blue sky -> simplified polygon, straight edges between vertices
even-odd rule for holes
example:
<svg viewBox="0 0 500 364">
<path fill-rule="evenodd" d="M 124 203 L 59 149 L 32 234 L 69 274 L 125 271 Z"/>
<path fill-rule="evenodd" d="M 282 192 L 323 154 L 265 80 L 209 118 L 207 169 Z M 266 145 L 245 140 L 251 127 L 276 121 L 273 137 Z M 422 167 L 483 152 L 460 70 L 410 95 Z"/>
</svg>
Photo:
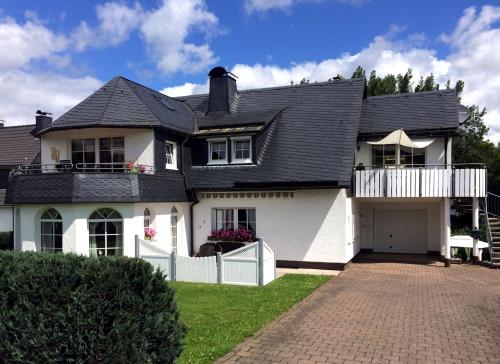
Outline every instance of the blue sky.
<svg viewBox="0 0 500 364">
<path fill-rule="evenodd" d="M 106 1 L 16 1 L 0 2 L 0 47 L 9 51 L 0 56 L 0 93 L 8 96 L 0 104 L 0 118 L 5 119 L 8 125 L 31 122 L 34 109 L 42 108 L 59 115 L 115 75 L 122 75 L 173 96 L 206 91 L 207 72 L 215 65 L 226 66 L 239 76 L 239 88 L 274 86 L 306 78 L 312 81 L 321 81 L 339 73 L 349 76 L 359 63 L 369 70 L 376 68 L 380 73 L 403 72 L 409 67 L 413 68 L 416 82 L 420 76 L 433 72 L 440 81 L 465 79 L 464 102 L 487 106 L 490 111 L 487 120 L 492 130 L 491 137 L 496 140 L 500 134 L 500 81 L 490 75 L 500 73 L 500 4 L 484 1 L 294 0 L 232 0 L 206 1 L 202 0 Z"/>
</svg>

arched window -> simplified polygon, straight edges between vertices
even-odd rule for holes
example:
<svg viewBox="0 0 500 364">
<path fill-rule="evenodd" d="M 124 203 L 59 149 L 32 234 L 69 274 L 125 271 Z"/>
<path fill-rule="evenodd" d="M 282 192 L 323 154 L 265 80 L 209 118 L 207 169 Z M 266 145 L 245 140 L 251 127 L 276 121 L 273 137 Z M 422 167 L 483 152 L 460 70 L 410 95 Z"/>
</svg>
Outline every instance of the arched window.
<svg viewBox="0 0 500 364">
<path fill-rule="evenodd" d="M 91 214 L 88 220 L 89 228 L 89 234 L 90 256 L 102 256 L 123 255 L 123 217 L 116 211 L 109 208 L 103 208 L 97 210 Z"/>
<path fill-rule="evenodd" d="M 151 225 L 151 214 L 149 209 L 147 207 L 144 211 L 144 228 L 146 229 L 150 227 Z"/>
<path fill-rule="evenodd" d="M 172 249 L 177 249 L 177 230 L 178 216 L 178 212 L 175 206 L 173 206 L 171 212 L 171 233 L 172 241 L 171 239 L 172 245 Z"/>
<path fill-rule="evenodd" d="M 43 212 L 40 218 L 40 245 L 41 251 L 56 252 L 62 252 L 62 239 L 63 235 L 62 226 L 62 217 L 60 213 L 56 210 L 51 207 Z"/>
</svg>

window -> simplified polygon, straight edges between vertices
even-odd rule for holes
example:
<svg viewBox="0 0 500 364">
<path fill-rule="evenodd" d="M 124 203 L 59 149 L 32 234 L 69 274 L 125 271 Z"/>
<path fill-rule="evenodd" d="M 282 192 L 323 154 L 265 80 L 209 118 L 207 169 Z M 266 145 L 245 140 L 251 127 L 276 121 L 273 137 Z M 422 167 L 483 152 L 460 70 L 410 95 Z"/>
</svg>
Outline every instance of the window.
<svg viewBox="0 0 500 364">
<path fill-rule="evenodd" d="M 209 140 L 209 164 L 227 164 L 227 139 L 218 139 L 216 140 Z"/>
<path fill-rule="evenodd" d="M 385 145 L 377 146 L 373 145 L 372 148 L 372 165 L 375 166 L 382 167 L 394 165 L 396 164 L 396 149 L 395 145 Z"/>
<path fill-rule="evenodd" d="M 41 251 L 52 252 L 62 252 L 62 239 L 63 235 L 62 228 L 62 217 L 58 211 L 52 208 L 49 208 L 42 213 L 40 220 L 40 245 Z"/>
<path fill-rule="evenodd" d="M 173 206 L 171 212 L 171 233 L 172 245 L 172 249 L 177 249 L 177 232 L 178 216 L 178 212 L 175 206 Z"/>
<path fill-rule="evenodd" d="M 124 137 L 113 137 L 109 138 L 99 138 L 99 161 L 101 165 L 101 171 L 105 171 L 122 170 L 125 158 L 124 147 Z"/>
<path fill-rule="evenodd" d="M 86 167 L 93 168 L 96 161 L 96 156 L 95 139 L 77 139 L 71 141 L 72 164 L 76 165 L 81 164 L 77 167 L 83 168 Z"/>
<path fill-rule="evenodd" d="M 108 208 L 102 208 L 91 214 L 88 221 L 89 227 L 89 234 L 90 256 L 102 256 L 123 255 L 123 220 L 121 215 L 115 210 Z"/>
<path fill-rule="evenodd" d="M 372 148 L 372 166 L 383 167 L 396 165 L 396 145 L 374 145 Z M 400 150 L 400 154 L 399 163 L 402 166 L 412 166 L 425 165 L 426 162 L 425 157 L 425 148 L 411 148 L 403 146 L 399 146 Z"/>
<path fill-rule="evenodd" d="M 176 143 L 167 141 L 165 145 L 166 157 L 166 168 L 169 169 L 177 169 L 177 160 Z"/>
<path fill-rule="evenodd" d="M 243 137 L 241 138 L 231 138 L 232 144 L 232 158 L 231 163 L 252 163 L 252 152 L 251 137 Z"/>
<path fill-rule="evenodd" d="M 238 229 L 246 229 L 250 230 L 255 233 L 256 231 L 256 210 L 253 208 L 221 208 L 217 208 L 213 210 L 214 219 L 212 222 L 213 230 L 226 230 L 226 231 Z"/>
<path fill-rule="evenodd" d="M 144 229 L 146 229 L 150 227 L 151 225 L 151 214 L 149 209 L 147 207 L 144 211 Z"/>
</svg>

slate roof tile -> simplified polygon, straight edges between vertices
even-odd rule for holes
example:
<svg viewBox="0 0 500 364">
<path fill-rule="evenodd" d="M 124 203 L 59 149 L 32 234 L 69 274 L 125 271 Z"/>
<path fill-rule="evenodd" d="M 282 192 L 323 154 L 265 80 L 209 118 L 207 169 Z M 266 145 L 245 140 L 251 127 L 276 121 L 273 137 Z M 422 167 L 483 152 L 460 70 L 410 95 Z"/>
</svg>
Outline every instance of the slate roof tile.
<svg viewBox="0 0 500 364">
<path fill-rule="evenodd" d="M 405 94 L 378 96 L 366 98 L 363 102 L 360 125 L 359 134 L 364 134 L 390 132 L 401 128 L 407 131 L 415 130 L 446 129 L 458 128 L 458 107 L 456 91 L 453 88 L 448 90 L 443 90 Z"/>
<path fill-rule="evenodd" d="M 22 126 L 0 127 L 0 166 L 15 166 L 26 163 L 36 163 L 40 150 L 40 141 L 31 134 L 34 125 L 22 125 Z"/>
</svg>

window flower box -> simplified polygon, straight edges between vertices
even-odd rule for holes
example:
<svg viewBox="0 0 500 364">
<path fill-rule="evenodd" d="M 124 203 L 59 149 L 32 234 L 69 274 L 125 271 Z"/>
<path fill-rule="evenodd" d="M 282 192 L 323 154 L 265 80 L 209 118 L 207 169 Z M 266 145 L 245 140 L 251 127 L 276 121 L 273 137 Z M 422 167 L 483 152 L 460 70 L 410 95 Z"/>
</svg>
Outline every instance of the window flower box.
<svg viewBox="0 0 500 364">
<path fill-rule="evenodd" d="M 211 235 L 206 240 L 215 242 L 219 241 L 230 242 L 250 242 L 255 241 L 255 237 L 253 231 L 246 229 L 239 229 L 235 230 L 218 230 L 212 231 Z"/>
</svg>

